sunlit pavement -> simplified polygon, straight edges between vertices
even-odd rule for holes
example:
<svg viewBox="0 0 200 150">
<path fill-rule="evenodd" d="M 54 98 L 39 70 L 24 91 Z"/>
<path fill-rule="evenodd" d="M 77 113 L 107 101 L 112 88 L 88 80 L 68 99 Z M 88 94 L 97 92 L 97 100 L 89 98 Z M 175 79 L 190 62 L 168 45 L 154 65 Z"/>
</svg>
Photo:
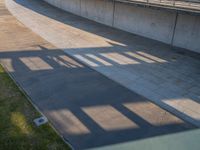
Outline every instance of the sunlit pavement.
<svg viewBox="0 0 200 150">
<path fill-rule="evenodd" d="M 7 0 L 7 5 L 11 12 L 22 22 L 35 32 L 31 31 L 15 19 L 6 9 L 2 0 L 1 0 L 0 15 L 0 38 L 0 61 L 12 76 L 31 98 L 34 103 L 44 113 L 61 135 L 77 149 L 91 148 L 96 147 L 142 139 L 193 129 L 194 126 L 181 120 L 179 117 L 183 118 L 195 125 L 199 125 L 200 112 L 199 95 L 199 84 L 200 79 L 199 70 L 200 62 L 198 59 L 172 51 L 167 45 L 120 31 L 109 28 L 64 12 L 50 6 L 43 2 L 30 0 L 25 1 L 21 0 L 15 1 Z M 176 117 L 163 109 L 149 101 L 152 101 L 177 115 Z M 59 49 L 65 49 L 65 53 Z"/>
</svg>

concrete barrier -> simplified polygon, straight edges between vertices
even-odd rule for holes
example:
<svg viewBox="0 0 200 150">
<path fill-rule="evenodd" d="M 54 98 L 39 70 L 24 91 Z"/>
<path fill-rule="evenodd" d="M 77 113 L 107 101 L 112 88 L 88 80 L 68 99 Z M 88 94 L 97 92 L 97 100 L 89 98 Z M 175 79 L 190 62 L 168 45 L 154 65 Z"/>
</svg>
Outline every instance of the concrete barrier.
<svg viewBox="0 0 200 150">
<path fill-rule="evenodd" d="M 64 10 L 70 12 L 74 14 L 79 15 L 81 14 L 81 0 L 43 0 L 54 6 Z"/>
<path fill-rule="evenodd" d="M 142 7 L 126 3 L 117 2 L 114 0 L 44 0 L 47 2 L 55 6 L 64 10 L 81 16 L 95 21 L 106 25 L 146 37 L 163 42 L 163 43 L 170 44 L 174 46 L 190 50 L 196 52 L 200 53 L 200 16 L 196 16 L 191 14 L 178 14 L 177 12 L 164 9 L 157 9 Z"/>
<path fill-rule="evenodd" d="M 173 45 L 179 47 L 180 47 L 194 51 L 200 53 L 200 16 L 194 16 L 183 14 L 178 14 L 177 23 L 174 35 Z"/>
<path fill-rule="evenodd" d="M 174 13 L 167 11 L 159 10 L 148 8 L 139 7 L 122 3 L 116 3 L 115 9 L 114 20 L 114 27 L 130 32 L 136 34 L 153 39 L 169 44 L 171 43 L 172 35 L 173 37 L 173 32 L 175 17 L 175 13 Z"/>
<path fill-rule="evenodd" d="M 101 23 L 105 24 L 106 25 L 112 26 L 113 18 L 113 1 L 109 0 L 81 0 L 81 16 L 82 16 L 95 21 Z"/>
</svg>

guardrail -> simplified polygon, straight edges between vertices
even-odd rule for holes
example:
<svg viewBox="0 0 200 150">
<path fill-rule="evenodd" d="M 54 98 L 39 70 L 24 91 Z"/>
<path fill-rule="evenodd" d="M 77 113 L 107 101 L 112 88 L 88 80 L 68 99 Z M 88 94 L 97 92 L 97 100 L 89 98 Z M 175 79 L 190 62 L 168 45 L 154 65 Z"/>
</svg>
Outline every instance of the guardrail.
<svg viewBox="0 0 200 150">
<path fill-rule="evenodd" d="M 188 11 L 192 11 L 200 13 L 200 0 L 115 0 L 118 1 L 122 2 L 137 3 L 147 5 L 149 5 L 164 7 L 175 9 L 185 10 Z"/>
</svg>

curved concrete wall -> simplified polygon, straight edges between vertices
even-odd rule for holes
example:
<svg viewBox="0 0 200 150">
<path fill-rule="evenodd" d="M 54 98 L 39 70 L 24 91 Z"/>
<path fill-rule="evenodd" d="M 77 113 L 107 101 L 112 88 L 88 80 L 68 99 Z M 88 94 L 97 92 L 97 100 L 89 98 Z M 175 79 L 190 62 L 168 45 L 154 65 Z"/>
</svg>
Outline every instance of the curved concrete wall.
<svg viewBox="0 0 200 150">
<path fill-rule="evenodd" d="M 200 16 L 193 16 L 184 14 L 179 14 L 177 19 L 177 23 L 174 37 L 173 44 L 175 46 L 184 48 L 200 53 Z"/>
<path fill-rule="evenodd" d="M 102 23 L 107 25 L 112 26 L 113 16 L 113 1 L 105 0 L 81 0 L 81 16 L 86 17 L 86 18 L 94 20 L 94 21 Z"/>
<path fill-rule="evenodd" d="M 124 3 L 117 2 L 114 0 L 43 0 L 55 6 L 64 10 L 98 22 L 107 25 L 136 34 L 156 40 L 163 42 L 167 44 L 170 44 L 174 46 L 183 48 L 200 53 L 200 16 L 196 16 L 184 14 L 178 14 L 173 11 L 169 11 L 162 9 L 156 9 L 141 7 Z"/>
<path fill-rule="evenodd" d="M 174 13 L 168 11 L 158 10 L 148 8 L 138 7 L 132 5 L 128 5 L 123 3 L 116 3 L 115 8 L 114 22 L 114 26 L 123 30 L 143 36 L 160 41 L 166 43 L 170 45 L 173 34 L 174 24 L 176 16 Z"/>
</svg>

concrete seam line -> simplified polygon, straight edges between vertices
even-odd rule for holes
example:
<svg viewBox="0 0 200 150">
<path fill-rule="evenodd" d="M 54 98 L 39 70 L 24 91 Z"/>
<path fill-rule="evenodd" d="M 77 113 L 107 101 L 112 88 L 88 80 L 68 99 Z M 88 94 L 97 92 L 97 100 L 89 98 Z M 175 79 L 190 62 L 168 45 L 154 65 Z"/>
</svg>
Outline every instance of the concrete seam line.
<svg viewBox="0 0 200 150">
<path fill-rule="evenodd" d="M 178 16 L 179 15 L 177 11 L 176 13 L 174 25 L 172 36 L 171 42 L 171 46 L 173 46 L 175 33 L 176 33 L 176 28 L 177 24 Z"/>
<path fill-rule="evenodd" d="M 82 0 L 80 0 L 80 13 L 79 11 L 81 17 L 82 15 Z"/>
<path fill-rule="evenodd" d="M 113 10 L 112 23 L 112 27 L 114 27 L 114 22 L 115 24 L 114 20 L 115 22 L 115 11 L 116 7 L 115 4 L 115 0 L 113 0 Z"/>
</svg>

